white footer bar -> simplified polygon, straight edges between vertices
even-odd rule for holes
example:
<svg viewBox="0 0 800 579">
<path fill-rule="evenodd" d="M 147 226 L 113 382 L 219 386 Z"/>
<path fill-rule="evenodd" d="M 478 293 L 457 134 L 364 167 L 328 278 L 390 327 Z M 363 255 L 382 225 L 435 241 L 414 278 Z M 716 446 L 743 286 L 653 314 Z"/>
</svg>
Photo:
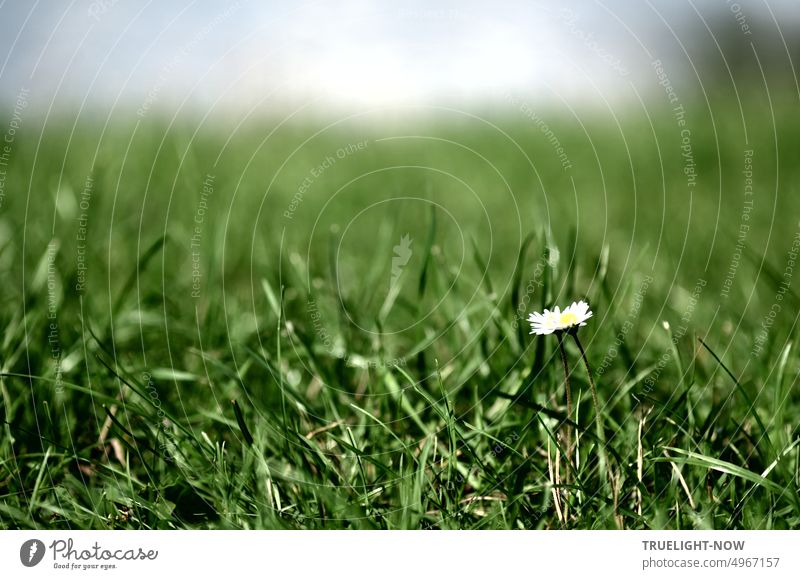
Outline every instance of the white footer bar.
<svg viewBox="0 0 800 579">
<path fill-rule="evenodd" d="M 169 577 L 174 573 L 190 573 L 189 577 L 310 577 L 324 579 L 404 577 L 511 577 L 576 577 L 611 576 L 617 578 L 630 577 L 665 576 L 790 578 L 800 577 L 800 531 L 537 531 L 488 531 L 484 532 L 410 531 L 405 532 L 311 531 L 1 531 L 0 536 L 0 569 L 2 577 L 102 577 L 115 578 Z"/>
</svg>

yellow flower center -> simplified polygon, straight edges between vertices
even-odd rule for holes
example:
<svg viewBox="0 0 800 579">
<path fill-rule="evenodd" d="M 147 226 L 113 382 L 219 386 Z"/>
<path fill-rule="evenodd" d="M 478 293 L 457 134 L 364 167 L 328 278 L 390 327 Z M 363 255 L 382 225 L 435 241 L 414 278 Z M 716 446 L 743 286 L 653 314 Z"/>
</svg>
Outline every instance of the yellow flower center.
<svg viewBox="0 0 800 579">
<path fill-rule="evenodd" d="M 565 326 L 571 326 L 575 324 L 578 320 L 577 315 L 571 312 L 567 312 L 560 315 L 560 325 Z"/>
</svg>

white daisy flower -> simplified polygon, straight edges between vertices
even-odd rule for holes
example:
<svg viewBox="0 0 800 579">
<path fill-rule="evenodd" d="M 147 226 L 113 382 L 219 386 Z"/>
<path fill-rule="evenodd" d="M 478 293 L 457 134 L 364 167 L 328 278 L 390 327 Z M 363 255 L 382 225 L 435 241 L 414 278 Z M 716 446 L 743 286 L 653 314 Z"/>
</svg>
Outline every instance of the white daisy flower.
<svg viewBox="0 0 800 579">
<path fill-rule="evenodd" d="M 586 325 L 586 321 L 594 314 L 589 310 L 589 306 L 585 301 L 574 302 L 562 311 L 557 305 L 552 311 L 545 308 L 544 313 L 534 312 L 530 314 L 528 320 L 531 324 L 531 334 L 544 335 L 551 334 L 555 332 L 568 330 L 572 328 Z"/>
</svg>

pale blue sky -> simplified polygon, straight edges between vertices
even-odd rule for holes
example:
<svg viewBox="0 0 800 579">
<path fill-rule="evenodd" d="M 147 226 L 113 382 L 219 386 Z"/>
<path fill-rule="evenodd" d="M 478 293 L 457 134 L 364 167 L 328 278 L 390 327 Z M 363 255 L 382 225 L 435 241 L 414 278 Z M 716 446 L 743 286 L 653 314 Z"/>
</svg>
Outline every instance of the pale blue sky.
<svg viewBox="0 0 800 579">
<path fill-rule="evenodd" d="M 726 24 L 748 42 L 759 35 L 745 34 L 741 26 L 761 23 L 762 35 L 778 36 L 772 13 L 785 31 L 797 30 L 800 13 L 798 0 L 696 0 L 524 2 L 429 1 L 261 2 L 216 3 L 169 0 L 145 3 L 126 0 L 40 0 L 35 2 L 7 0 L 0 4 L 0 97 L 8 99 L 25 86 L 39 106 L 87 102 L 94 105 L 173 110 L 185 101 L 192 106 L 279 106 L 310 102 L 356 106 L 500 100 L 510 93 L 524 92 L 533 98 L 579 100 L 630 98 L 634 89 L 643 91 L 654 86 L 650 63 L 654 57 L 671 64 L 675 82 L 692 73 L 691 61 L 681 51 L 694 47 L 700 38 L 713 43 L 701 17 Z"/>
</svg>

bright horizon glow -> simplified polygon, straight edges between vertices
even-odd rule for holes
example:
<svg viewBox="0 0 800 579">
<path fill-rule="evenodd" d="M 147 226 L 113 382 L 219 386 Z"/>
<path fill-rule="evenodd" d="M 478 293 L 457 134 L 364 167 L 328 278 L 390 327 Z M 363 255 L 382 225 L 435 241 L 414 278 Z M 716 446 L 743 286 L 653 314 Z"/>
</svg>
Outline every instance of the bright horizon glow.
<svg viewBox="0 0 800 579">
<path fill-rule="evenodd" d="M 443 3 L 434 8 L 421 1 L 390 4 L 353 0 L 333 6 L 317 1 L 292 6 L 245 1 L 221 7 L 174 0 L 145 5 L 104 0 L 66 6 L 56 0 L 42 0 L 35 5 L 5 4 L 0 10 L 0 40 L 4 52 L 0 75 L 0 98 L 12 99 L 21 87 L 31 87 L 36 103 L 84 102 L 173 108 L 185 101 L 198 105 L 243 106 L 312 102 L 352 106 L 413 105 L 441 100 L 454 102 L 501 101 L 515 91 L 537 98 L 575 102 L 626 99 L 655 85 L 650 65 L 653 58 L 684 63 L 673 68 L 675 79 L 691 70 L 681 45 L 690 45 L 701 22 L 692 3 L 661 0 L 634 4 L 621 0 L 572 0 L 562 4 L 511 2 L 491 7 L 475 0 Z M 798 18 L 790 0 L 769 0 L 782 26 L 796 26 Z M 769 14 L 758 0 L 738 1 L 750 23 Z M 739 25 L 725 6 L 716 6 L 713 13 L 730 27 Z"/>
</svg>

